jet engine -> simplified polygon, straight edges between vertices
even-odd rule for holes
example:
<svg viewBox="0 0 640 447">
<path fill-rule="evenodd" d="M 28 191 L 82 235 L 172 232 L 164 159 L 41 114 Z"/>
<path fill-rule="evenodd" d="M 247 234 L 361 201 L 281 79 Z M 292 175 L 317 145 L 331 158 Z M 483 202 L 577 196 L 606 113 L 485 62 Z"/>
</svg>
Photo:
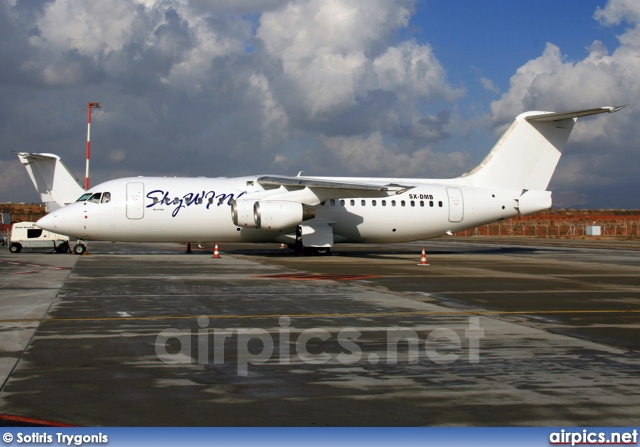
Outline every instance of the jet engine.
<svg viewBox="0 0 640 447">
<path fill-rule="evenodd" d="M 301 222 L 315 217 L 315 210 L 298 202 L 269 200 L 263 201 L 237 200 L 232 202 L 231 206 L 232 218 L 235 225 L 240 227 L 265 229 L 274 230 L 280 230 L 298 225 Z"/>
<path fill-rule="evenodd" d="M 253 228 L 257 228 L 257 225 L 254 213 L 254 206 L 256 202 L 249 200 L 235 200 L 231 202 L 231 210 L 233 223 L 238 227 Z"/>
</svg>

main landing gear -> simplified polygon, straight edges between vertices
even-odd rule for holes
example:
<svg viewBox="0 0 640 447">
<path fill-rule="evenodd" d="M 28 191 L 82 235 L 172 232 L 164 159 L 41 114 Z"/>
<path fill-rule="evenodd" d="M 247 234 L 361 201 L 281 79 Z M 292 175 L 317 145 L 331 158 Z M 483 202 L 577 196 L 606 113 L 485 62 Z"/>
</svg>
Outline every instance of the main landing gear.
<svg viewBox="0 0 640 447">
<path fill-rule="evenodd" d="M 331 256 L 331 247 L 305 247 L 303 246 L 300 238 L 298 238 L 294 245 L 289 245 L 289 248 L 294 248 L 294 255 L 317 256 Z"/>
</svg>

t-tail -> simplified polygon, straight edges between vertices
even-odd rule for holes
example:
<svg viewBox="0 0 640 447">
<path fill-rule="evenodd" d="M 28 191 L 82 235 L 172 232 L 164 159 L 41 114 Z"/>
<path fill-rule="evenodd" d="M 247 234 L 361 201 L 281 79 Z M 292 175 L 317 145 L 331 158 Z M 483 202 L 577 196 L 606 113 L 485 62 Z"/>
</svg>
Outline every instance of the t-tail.
<svg viewBox="0 0 640 447">
<path fill-rule="evenodd" d="M 20 161 L 25 167 L 37 191 L 40 195 L 42 202 L 46 203 L 47 213 L 54 210 L 76 201 L 85 191 L 77 179 L 57 155 L 40 153 L 34 153 L 16 152 Z"/>
<path fill-rule="evenodd" d="M 519 211 L 524 214 L 551 208 L 551 191 L 546 191 L 577 118 L 596 114 L 617 112 L 626 106 L 614 106 L 558 113 L 548 112 L 527 112 L 519 115 L 485 158 L 477 167 L 458 178 L 473 187 L 518 191 L 519 197 L 513 197 L 519 204 Z"/>
</svg>

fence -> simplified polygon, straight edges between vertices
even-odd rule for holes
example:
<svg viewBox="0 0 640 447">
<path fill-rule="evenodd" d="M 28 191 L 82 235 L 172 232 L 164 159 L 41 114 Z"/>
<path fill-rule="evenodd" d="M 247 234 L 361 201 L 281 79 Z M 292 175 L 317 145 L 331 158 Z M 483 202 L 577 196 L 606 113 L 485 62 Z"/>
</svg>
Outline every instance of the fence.
<svg viewBox="0 0 640 447">
<path fill-rule="evenodd" d="M 640 221 L 624 221 L 601 223 L 569 222 L 520 222 L 506 221 L 481 226 L 455 233 L 455 236 L 494 236 L 517 237 L 577 237 L 586 236 L 586 226 L 596 225 L 601 227 L 601 236 L 619 237 L 632 236 L 640 236 Z"/>
</svg>

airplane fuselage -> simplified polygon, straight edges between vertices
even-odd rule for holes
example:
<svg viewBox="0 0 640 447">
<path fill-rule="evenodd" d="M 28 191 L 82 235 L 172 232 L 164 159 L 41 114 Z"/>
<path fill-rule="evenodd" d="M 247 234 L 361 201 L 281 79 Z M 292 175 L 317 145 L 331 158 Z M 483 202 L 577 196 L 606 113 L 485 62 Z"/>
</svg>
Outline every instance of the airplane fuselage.
<svg viewBox="0 0 640 447">
<path fill-rule="evenodd" d="M 53 217 L 53 228 L 74 237 L 92 240 L 152 242 L 277 242 L 293 243 L 295 239 L 296 225 L 283 229 L 245 228 L 232 223 L 231 206 L 233 200 L 246 198 L 266 190 L 257 182 L 258 176 L 235 178 L 183 178 L 137 177 L 112 180 L 93 187 L 87 192 L 93 195 L 108 193 L 109 201 L 104 198 L 73 203 L 65 207 L 64 217 Z M 429 181 L 412 179 L 417 186 L 403 193 L 380 197 L 329 199 L 310 207 L 315 211 L 315 218 L 307 222 L 326 222 L 333 228 L 334 242 L 395 242 L 425 239 L 459 231 L 517 215 L 515 197 L 521 195 L 520 191 L 491 190 L 461 185 L 437 183 L 418 183 Z"/>
</svg>

